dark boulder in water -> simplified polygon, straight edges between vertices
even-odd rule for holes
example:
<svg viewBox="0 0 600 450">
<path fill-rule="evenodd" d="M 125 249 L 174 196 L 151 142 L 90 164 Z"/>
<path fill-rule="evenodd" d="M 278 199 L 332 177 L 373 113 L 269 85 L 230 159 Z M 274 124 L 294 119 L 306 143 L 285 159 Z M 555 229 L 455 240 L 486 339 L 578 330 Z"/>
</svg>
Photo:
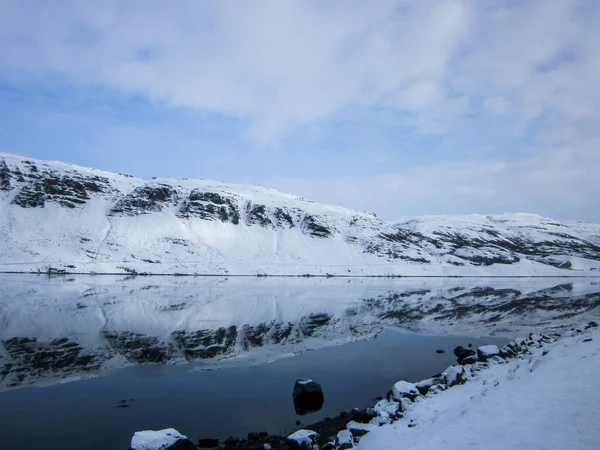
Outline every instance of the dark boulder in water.
<svg viewBox="0 0 600 450">
<path fill-rule="evenodd" d="M 296 381 L 293 393 L 294 406 L 297 414 L 302 415 L 318 411 L 322 408 L 324 401 L 324 394 L 320 385 L 314 381 L 309 379 L 310 380 L 298 380 Z"/>
</svg>

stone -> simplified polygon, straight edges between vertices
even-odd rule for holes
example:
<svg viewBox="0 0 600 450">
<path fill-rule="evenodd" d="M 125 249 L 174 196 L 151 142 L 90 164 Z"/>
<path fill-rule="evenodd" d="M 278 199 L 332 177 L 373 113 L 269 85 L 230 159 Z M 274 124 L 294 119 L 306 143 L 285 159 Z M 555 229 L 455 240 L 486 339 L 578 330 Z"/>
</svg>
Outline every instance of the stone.
<svg viewBox="0 0 600 450">
<path fill-rule="evenodd" d="M 454 349 L 454 353 L 457 358 L 457 361 L 460 363 L 466 358 L 470 356 L 477 354 L 474 350 L 466 349 L 462 346 L 459 346 Z"/>
<path fill-rule="evenodd" d="M 436 377 L 433 377 L 416 383 L 416 386 L 418 390 L 421 395 L 426 395 L 431 388 L 432 386 L 442 383 L 440 379 Z"/>
<path fill-rule="evenodd" d="M 471 355 L 461 360 L 460 363 L 462 365 L 469 365 L 474 364 L 479 361 L 479 358 L 475 355 Z"/>
<path fill-rule="evenodd" d="M 509 346 L 504 346 L 500 349 L 499 356 L 506 359 L 512 358 L 517 355 L 516 354 Z"/>
<path fill-rule="evenodd" d="M 383 416 L 385 418 L 395 419 L 399 412 L 399 407 L 400 407 L 399 403 L 394 401 L 389 401 L 384 399 L 381 400 L 375 405 L 374 410 L 379 416 Z"/>
<path fill-rule="evenodd" d="M 414 402 L 416 397 L 420 395 L 419 391 L 417 388 L 416 384 L 403 381 L 399 381 L 392 387 L 391 395 L 394 400 L 399 401 L 403 398 L 407 398 Z"/>
<path fill-rule="evenodd" d="M 379 421 L 377 425 L 369 423 L 359 423 L 355 421 L 351 421 L 347 423 L 346 427 L 352 434 L 354 436 L 360 437 L 378 428 Z"/>
<path fill-rule="evenodd" d="M 485 361 L 489 358 L 500 354 L 500 352 L 499 348 L 495 345 L 484 345 L 486 346 L 481 346 L 477 348 L 477 355 L 480 360 Z"/>
<path fill-rule="evenodd" d="M 462 366 L 457 365 L 448 367 L 442 374 L 442 380 L 448 387 L 452 387 L 457 385 L 464 384 L 467 380 L 467 374 L 465 368 Z"/>
<path fill-rule="evenodd" d="M 151 430 L 140 431 L 135 433 L 131 441 L 130 450 L 197 450 L 197 448 L 187 437 L 172 428 L 155 431 Z"/>
<path fill-rule="evenodd" d="M 343 450 L 350 449 L 354 448 L 354 440 L 351 432 L 348 429 L 339 431 L 336 438 L 335 445 L 336 450 Z"/>
<path fill-rule="evenodd" d="M 318 411 L 322 408 L 324 401 L 324 394 L 321 385 L 312 380 L 308 379 L 306 380 L 297 380 L 294 387 L 293 396 L 294 406 L 297 414 L 302 415 Z"/>
<path fill-rule="evenodd" d="M 319 434 L 314 431 L 310 430 L 301 429 L 292 434 L 287 437 L 287 442 L 292 450 L 320 450 L 319 442 L 320 438 Z"/>
</svg>

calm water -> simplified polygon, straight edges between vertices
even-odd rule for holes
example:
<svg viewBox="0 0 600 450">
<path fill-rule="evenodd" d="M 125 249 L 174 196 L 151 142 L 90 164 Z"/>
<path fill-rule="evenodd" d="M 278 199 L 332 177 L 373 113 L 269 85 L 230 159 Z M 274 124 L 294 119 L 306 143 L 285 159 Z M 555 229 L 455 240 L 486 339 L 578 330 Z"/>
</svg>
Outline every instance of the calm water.
<svg viewBox="0 0 600 450">
<path fill-rule="evenodd" d="M 454 362 L 452 351 L 457 345 L 503 344 L 513 335 L 540 328 L 562 326 L 599 316 L 600 287 L 595 280 L 454 280 L 368 280 L 113 278 L 105 277 L 57 278 L 2 276 L 0 282 L 0 449 L 126 449 L 135 430 L 173 427 L 194 439 L 243 436 L 252 431 L 282 433 L 296 429 L 296 419 L 308 424 L 351 408 L 370 406 L 399 379 L 416 381 L 438 373 Z M 291 396 L 295 379 L 312 377 L 323 386 L 326 401 L 321 411 L 303 417 L 296 416 Z"/>
</svg>

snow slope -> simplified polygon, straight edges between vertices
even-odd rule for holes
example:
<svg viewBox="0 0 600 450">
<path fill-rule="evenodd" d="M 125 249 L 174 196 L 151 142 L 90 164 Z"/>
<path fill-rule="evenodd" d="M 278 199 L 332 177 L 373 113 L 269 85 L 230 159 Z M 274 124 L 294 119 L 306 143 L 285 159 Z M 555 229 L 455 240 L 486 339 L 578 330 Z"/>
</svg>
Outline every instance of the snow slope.
<svg viewBox="0 0 600 450">
<path fill-rule="evenodd" d="M 409 448 L 413 450 L 439 450 L 488 449 L 493 450 L 528 449 L 561 450 L 565 449 L 582 450 L 597 448 L 600 441 L 600 424 L 597 417 L 600 400 L 600 332 L 597 327 L 580 334 L 575 334 L 534 350 L 532 356 L 517 358 L 477 373 L 471 381 L 464 385 L 454 387 L 415 404 L 406 412 L 403 419 L 393 424 L 374 429 L 359 442 L 358 450 Z"/>
<path fill-rule="evenodd" d="M 537 216 L 471 216 L 460 218 L 429 218 L 393 225 L 382 221 L 372 214 L 313 202 L 266 188 L 201 180 L 141 179 L 62 163 L 31 160 L 0 152 L 0 270 L 16 272 L 47 271 L 53 272 L 108 273 L 271 275 L 400 275 L 459 276 L 600 275 L 600 251 L 597 228 L 590 224 L 564 224 Z"/>
</svg>

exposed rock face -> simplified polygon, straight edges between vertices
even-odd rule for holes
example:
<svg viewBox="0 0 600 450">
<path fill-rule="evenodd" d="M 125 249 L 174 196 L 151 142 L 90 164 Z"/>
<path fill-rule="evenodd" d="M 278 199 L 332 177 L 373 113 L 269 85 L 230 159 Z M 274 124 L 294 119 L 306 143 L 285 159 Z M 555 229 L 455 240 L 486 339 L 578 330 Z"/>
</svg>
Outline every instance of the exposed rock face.
<svg viewBox="0 0 600 450">
<path fill-rule="evenodd" d="M 280 227 L 294 228 L 295 224 L 291 214 L 286 210 L 279 207 L 275 209 L 274 214 L 277 226 Z M 296 210 L 295 215 L 299 214 Z"/>
<path fill-rule="evenodd" d="M 306 233 L 314 237 L 327 238 L 332 235 L 332 231 L 323 224 L 315 217 L 311 215 L 306 215 L 303 221 L 303 226 Z"/>
<path fill-rule="evenodd" d="M 221 195 L 217 193 L 207 192 L 203 192 L 197 189 L 193 189 L 184 203 L 177 215 L 182 218 L 186 218 L 195 217 L 206 220 L 219 220 L 224 223 L 229 222 L 236 225 L 239 224 L 240 217 L 239 208 L 234 198 Z"/>
<path fill-rule="evenodd" d="M 101 358 L 86 352 L 80 344 L 67 338 L 55 339 L 49 342 L 39 342 L 36 338 L 16 337 L 2 341 L 2 345 L 10 358 L 10 363 L 4 366 L 0 363 L 0 379 L 7 387 L 15 387 L 20 385 L 28 379 L 33 379 L 54 374 L 61 377 L 82 373 L 90 372 L 99 369 Z"/>
<path fill-rule="evenodd" d="M 170 359 L 173 353 L 173 347 L 162 342 L 157 337 L 151 336 L 146 336 L 138 333 L 128 332 L 118 332 L 114 333 L 108 332 L 104 332 L 104 337 L 116 351 L 118 353 L 126 357 L 129 361 L 139 363 L 165 363 Z"/>
<path fill-rule="evenodd" d="M 120 215 L 133 216 L 155 212 L 159 212 L 169 207 L 175 206 L 179 199 L 177 191 L 174 187 L 164 184 L 149 184 L 137 188 L 132 192 L 118 201 L 110 211 L 108 215 Z"/>
<path fill-rule="evenodd" d="M 187 333 L 183 331 L 177 331 L 173 333 L 174 340 L 183 353 L 187 360 L 208 359 L 221 355 L 230 354 L 234 351 L 237 338 L 237 329 L 235 325 L 228 328 L 220 328 L 215 331 L 211 330 L 200 330 L 193 333 Z"/>
<path fill-rule="evenodd" d="M 273 226 L 273 223 L 269 217 L 266 206 L 259 204 L 254 204 L 250 202 L 246 205 L 246 221 L 248 225 L 259 225 L 263 227 Z"/>
<path fill-rule="evenodd" d="M 0 190 L 7 191 L 11 189 L 11 177 L 10 172 L 6 163 L 3 159 L 0 162 Z"/>
<path fill-rule="evenodd" d="M 19 186 L 20 190 L 14 198 L 11 204 L 25 208 L 31 208 L 44 207 L 47 202 L 53 202 L 67 208 L 72 208 L 86 204 L 90 199 L 90 195 L 97 195 L 110 193 L 113 191 L 107 178 L 97 176 L 84 176 L 76 172 L 58 172 L 45 167 L 40 167 L 31 161 L 23 161 L 23 167 L 10 169 L 5 160 L 0 160 L 0 190 L 7 191 Z"/>
</svg>

